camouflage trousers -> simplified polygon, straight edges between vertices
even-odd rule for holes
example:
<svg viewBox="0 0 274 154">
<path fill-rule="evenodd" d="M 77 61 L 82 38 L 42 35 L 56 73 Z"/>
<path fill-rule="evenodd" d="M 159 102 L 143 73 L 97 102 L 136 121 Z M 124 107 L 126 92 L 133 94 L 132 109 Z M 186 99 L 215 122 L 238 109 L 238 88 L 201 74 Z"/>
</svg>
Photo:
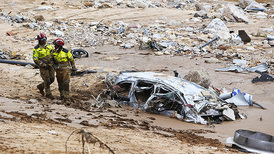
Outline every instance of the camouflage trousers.
<svg viewBox="0 0 274 154">
<path fill-rule="evenodd" d="M 53 66 L 48 66 L 48 68 L 41 67 L 39 68 L 40 72 L 40 76 L 41 76 L 43 80 L 44 81 L 37 86 L 42 87 L 40 88 L 45 89 L 46 96 L 47 95 L 51 95 L 51 91 L 50 86 L 54 81 L 55 77 L 55 71 Z"/>
<path fill-rule="evenodd" d="M 56 69 L 56 76 L 58 84 L 58 87 L 60 94 L 61 99 L 68 99 L 69 97 L 69 89 L 70 75 L 71 73 L 69 68 L 59 68 L 61 69 Z"/>
</svg>

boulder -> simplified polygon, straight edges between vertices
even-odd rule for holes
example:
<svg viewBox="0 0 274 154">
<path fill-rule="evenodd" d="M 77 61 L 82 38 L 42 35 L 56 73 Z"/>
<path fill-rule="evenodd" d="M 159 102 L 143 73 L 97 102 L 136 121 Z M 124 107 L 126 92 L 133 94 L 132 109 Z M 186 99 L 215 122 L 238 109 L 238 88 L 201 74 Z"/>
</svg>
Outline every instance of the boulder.
<svg viewBox="0 0 274 154">
<path fill-rule="evenodd" d="M 229 30 L 224 22 L 220 19 L 218 18 L 216 18 L 212 20 L 204 30 L 203 32 L 206 33 L 212 33 L 216 38 L 216 36 L 220 38 L 221 39 L 222 39 L 226 40 L 230 38 L 230 35 Z"/>
<path fill-rule="evenodd" d="M 251 10 L 255 9 L 262 10 L 266 10 L 266 9 L 263 5 L 258 3 L 255 1 L 254 1 L 248 5 L 245 9 L 246 10 Z"/>
<path fill-rule="evenodd" d="M 201 3 L 196 3 L 195 5 L 196 11 L 198 11 L 202 10 L 206 11 L 206 10 L 203 5 L 199 4 Z"/>
<path fill-rule="evenodd" d="M 194 17 L 203 17 L 201 18 L 207 17 L 207 12 L 203 10 L 201 10 L 197 12 L 194 14 Z"/>
<path fill-rule="evenodd" d="M 202 86 L 202 87 L 209 88 L 209 87 L 211 83 L 211 79 L 210 81 L 209 75 L 207 71 L 204 69 L 202 68 L 198 70 L 189 71 L 189 73 L 183 77 L 184 79 L 195 83 Z"/>
</svg>

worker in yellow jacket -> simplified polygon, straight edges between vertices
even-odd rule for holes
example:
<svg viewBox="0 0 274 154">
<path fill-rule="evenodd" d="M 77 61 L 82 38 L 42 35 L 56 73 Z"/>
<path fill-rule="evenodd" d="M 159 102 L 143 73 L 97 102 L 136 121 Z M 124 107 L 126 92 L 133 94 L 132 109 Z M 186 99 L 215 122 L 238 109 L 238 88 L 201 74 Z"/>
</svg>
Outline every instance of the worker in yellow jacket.
<svg viewBox="0 0 274 154">
<path fill-rule="evenodd" d="M 38 43 L 33 49 L 33 59 L 35 63 L 39 66 L 40 74 L 43 80 L 43 82 L 38 85 L 37 86 L 37 87 L 42 95 L 43 95 L 43 97 L 46 92 L 46 97 L 53 99 L 55 99 L 54 98 L 51 92 L 50 85 L 54 82 L 55 70 L 54 72 L 53 62 L 51 58 L 51 51 L 54 49 L 52 45 L 47 43 L 47 38 L 45 34 L 41 33 L 38 35 L 37 36 Z M 44 91 L 45 89 L 45 93 Z"/>
<path fill-rule="evenodd" d="M 71 70 L 72 70 L 72 74 L 76 72 L 76 68 L 74 59 L 71 53 L 68 49 L 64 48 L 63 49 L 64 44 L 64 40 L 60 38 L 57 38 L 53 43 L 55 48 L 53 54 L 52 52 L 52 56 L 55 66 L 56 76 L 58 84 L 60 95 L 60 99 L 65 101 L 63 102 L 65 102 L 69 100 L 69 86 Z"/>
</svg>

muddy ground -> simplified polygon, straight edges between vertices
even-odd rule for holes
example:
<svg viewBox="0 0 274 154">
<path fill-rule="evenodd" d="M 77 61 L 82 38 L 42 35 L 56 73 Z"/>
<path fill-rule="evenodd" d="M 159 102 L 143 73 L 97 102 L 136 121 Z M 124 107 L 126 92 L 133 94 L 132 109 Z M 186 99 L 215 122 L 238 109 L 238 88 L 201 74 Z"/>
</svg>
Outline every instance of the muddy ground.
<svg viewBox="0 0 274 154">
<path fill-rule="evenodd" d="M 100 139 L 115 151 L 115 153 L 138 153 L 141 151 L 145 153 L 183 153 L 187 152 L 192 153 L 234 153 L 237 151 L 224 146 L 226 138 L 234 135 L 235 130 L 240 129 L 246 129 L 263 132 L 271 134 L 273 131 L 273 120 L 271 117 L 273 106 L 273 96 L 270 89 L 273 87 L 271 82 L 252 84 L 251 79 L 259 75 L 255 73 L 251 73 L 215 72 L 214 70 L 224 65 L 222 63 L 210 64 L 204 63 L 204 58 L 191 59 L 183 56 L 173 56 L 167 55 L 158 57 L 152 54 L 150 50 L 140 51 L 134 49 L 126 50 L 107 46 L 95 49 L 86 49 L 90 54 L 89 58 L 75 59 L 79 69 L 85 69 L 98 71 L 98 73 L 86 74 L 80 77 L 72 77 L 71 82 L 71 96 L 73 100 L 71 103 L 63 104 L 58 100 L 58 91 L 56 81 L 52 86 L 53 94 L 57 99 L 51 100 L 41 97 L 36 88 L 36 86 L 41 80 L 35 69 L 28 69 L 20 66 L 1 64 L 1 81 L 2 85 L 1 92 L 1 127 L 2 149 L 7 152 L 34 152 L 65 153 L 65 142 L 73 131 L 77 129 L 85 129 Z M 177 69 L 181 76 L 185 74 L 194 67 L 198 69 L 203 68 L 208 70 L 213 85 L 220 88 L 225 87 L 228 91 L 237 86 L 243 91 L 252 94 L 255 101 L 267 108 L 266 110 L 254 107 L 239 107 L 240 112 L 245 115 L 247 119 L 223 122 L 222 124 L 204 125 L 183 122 L 176 119 L 154 114 L 145 113 L 137 109 L 126 106 L 122 106 L 122 108 L 110 107 L 100 108 L 92 97 L 95 97 L 106 88 L 104 77 L 106 73 L 111 72 L 117 73 L 124 70 L 145 71 L 161 72 L 166 74 L 173 75 L 173 69 Z M 68 151 L 73 153 L 81 152 L 81 139 L 80 134 L 75 134 L 69 139 L 68 146 Z M 89 145 L 93 152 L 104 153 L 109 150 L 99 148 L 99 143 Z M 121 57 L 117 60 L 102 60 L 102 56 L 113 57 Z M 144 63 L 153 63 L 153 67 Z M 142 60 L 142 65 L 137 64 Z M 116 70 L 107 69 L 112 67 Z M 88 88 L 83 82 L 86 81 Z M 144 55 L 139 53 L 149 53 Z M 48 132 L 53 130 L 53 134 Z M 135 65 L 132 61 L 136 61 Z"/>
<path fill-rule="evenodd" d="M 81 131 L 85 130 L 93 135 L 93 142 L 85 144 L 84 151 L 88 153 L 88 148 L 93 153 L 111 153 L 111 151 L 98 141 L 95 137 L 105 144 L 115 153 L 241 153 L 236 150 L 225 146 L 225 138 L 232 137 L 236 129 L 247 129 L 267 133 L 273 135 L 274 127 L 272 118 L 274 107 L 273 82 L 251 83 L 252 79 L 259 75 L 255 73 L 215 72 L 217 68 L 225 67 L 230 62 L 222 61 L 215 63 L 205 63 L 205 59 L 211 56 L 199 57 L 192 57 L 182 54 L 163 55 L 159 56 L 155 55 L 153 50 L 141 50 L 137 47 L 127 49 L 111 45 L 104 45 L 92 47 L 80 47 L 89 52 L 90 57 L 75 59 L 78 70 L 93 70 L 98 72 L 77 77 L 71 77 L 71 102 L 64 104 L 58 99 L 59 94 L 56 80 L 51 86 L 55 99 L 51 100 L 41 96 L 35 86 L 42 81 L 37 69 L 1 63 L 0 68 L 0 149 L 2 153 L 81 153 L 83 149 Z M 253 95 L 253 100 L 265 107 L 265 111 L 256 107 L 239 107 L 239 111 L 247 118 L 234 121 L 226 121 L 220 124 L 204 125 L 189 123 L 173 118 L 143 112 L 137 109 L 126 106 L 116 107 L 110 106 L 102 107 L 94 100 L 106 87 L 104 80 L 106 74 L 110 72 L 119 73 L 119 71 L 151 71 L 172 75 L 175 68 L 182 77 L 190 71 L 203 69 L 207 71 L 212 85 L 220 89 L 225 88 L 230 91 L 234 88 L 238 88 L 242 91 Z M 193 10 L 182 10 L 167 8 L 148 8 L 144 9 L 122 8 L 100 9 L 79 9 L 83 4 L 77 1 L 70 1 L 56 0 L 52 6 L 59 8 L 53 11 L 42 11 L 36 14 L 42 14 L 47 21 L 53 21 L 62 15 L 64 20 L 70 20 L 91 22 L 104 20 L 108 21 L 121 20 L 132 24 L 141 23 L 151 24 L 155 20 L 159 20 L 164 16 L 170 19 L 182 21 L 193 16 Z M 33 39 L 17 39 L 22 37 L 33 38 L 42 30 L 27 29 L 20 24 L 10 23 L 0 20 L 0 44 L 1 50 L 8 49 L 21 56 L 26 57 L 23 61 L 31 62 L 32 48 L 38 43 Z M 42 2 L 46 2 L 49 7 L 54 1 L 26 0 L 15 0 L 16 5 L 9 5 L 14 1 L 4 0 L 0 5 L 2 11 L 15 14 L 21 11 L 26 12 L 40 6 Z M 226 23 L 230 30 L 236 31 L 244 28 L 249 33 L 256 32 L 273 24 L 273 19 L 258 19 L 251 24 L 237 23 Z M 269 53 L 274 47 L 261 47 L 257 50 L 261 51 L 259 56 L 271 59 L 273 55 Z M 243 49 L 241 53 L 255 57 L 259 55 Z M 7 30 L 18 33 L 16 37 L 6 35 Z M 238 48 L 246 49 L 247 45 L 232 47 L 233 52 Z M 255 41 L 261 41 L 261 37 L 251 37 Z M 55 35 L 48 35 L 49 40 L 55 39 Z M 187 23 L 193 26 L 197 23 Z M 67 48 L 71 48 L 67 43 Z"/>
</svg>

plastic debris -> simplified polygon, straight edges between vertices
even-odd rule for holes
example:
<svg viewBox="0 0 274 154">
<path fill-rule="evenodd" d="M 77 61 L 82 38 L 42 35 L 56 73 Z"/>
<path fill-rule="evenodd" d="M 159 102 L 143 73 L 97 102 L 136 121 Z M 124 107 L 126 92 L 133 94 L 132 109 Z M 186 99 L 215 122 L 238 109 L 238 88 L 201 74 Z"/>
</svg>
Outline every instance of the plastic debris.
<svg viewBox="0 0 274 154">
<path fill-rule="evenodd" d="M 54 131 L 45 131 L 53 135 L 58 135 L 58 133 Z"/>
<path fill-rule="evenodd" d="M 251 67 L 246 69 L 241 67 L 241 66 L 232 65 L 228 67 L 224 68 L 219 68 L 214 71 L 220 71 L 235 72 L 241 72 L 245 71 L 254 72 L 258 71 L 261 72 L 266 72 L 268 68 L 266 64 L 264 63 L 253 67 Z"/>
<path fill-rule="evenodd" d="M 253 105 L 252 102 L 253 104 L 252 99 L 252 95 L 241 92 L 240 91 L 239 89 L 235 88 L 234 88 L 232 93 L 231 95 L 232 97 L 228 99 L 225 99 L 226 102 L 230 102 L 236 104 L 234 105 L 243 106 L 251 106 Z"/>
<path fill-rule="evenodd" d="M 255 77 L 257 78 L 252 79 L 252 83 L 259 82 L 261 82 L 274 81 L 274 76 L 269 75 L 261 72 L 259 71 L 254 71 L 256 72 L 262 75 L 259 77 Z"/>
<path fill-rule="evenodd" d="M 253 67 L 247 68 L 247 71 L 254 72 L 258 71 L 259 72 L 267 72 L 268 68 L 267 64 L 265 63 L 258 65 Z"/>
<path fill-rule="evenodd" d="M 256 106 L 262 109 L 266 109 L 263 106 L 257 103 L 252 100 L 252 95 L 242 92 L 238 89 L 236 88 L 234 88 L 232 92 L 223 92 L 219 94 L 219 97 L 229 103 L 233 103 L 238 106 Z"/>
</svg>

